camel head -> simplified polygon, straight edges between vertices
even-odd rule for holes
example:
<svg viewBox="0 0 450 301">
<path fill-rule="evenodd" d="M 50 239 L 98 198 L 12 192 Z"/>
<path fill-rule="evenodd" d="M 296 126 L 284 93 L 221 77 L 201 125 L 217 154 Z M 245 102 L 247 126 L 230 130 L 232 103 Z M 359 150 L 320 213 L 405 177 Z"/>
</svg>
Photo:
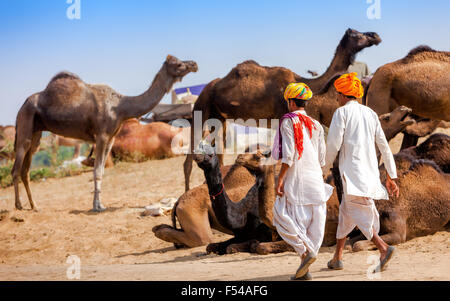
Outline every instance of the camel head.
<svg viewBox="0 0 450 301">
<path fill-rule="evenodd" d="M 412 111 L 411 109 L 404 106 L 400 106 L 393 111 L 389 113 L 379 116 L 380 122 L 383 130 L 388 141 L 393 138 L 399 133 L 403 131 L 406 127 L 415 123 L 415 121 L 410 119 L 406 119 L 407 117 Z"/>
<path fill-rule="evenodd" d="M 215 151 L 213 147 L 209 144 L 203 141 L 202 141 L 197 148 L 193 157 L 194 160 L 201 169 L 205 170 L 209 170 L 219 166 L 220 163 L 218 157 L 215 153 Z"/>
<path fill-rule="evenodd" d="M 263 172 L 267 166 L 277 163 L 272 159 L 270 151 L 262 151 L 258 149 L 255 153 L 248 153 L 240 154 L 236 159 L 235 163 L 244 167 L 251 172 L 259 172 L 257 171 Z"/>
<path fill-rule="evenodd" d="M 165 64 L 168 74 L 172 76 L 177 80 L 175 81 L 181 81 L 184 76 L 191 72 L 196 72 L 198 71 L 198 67 L 196 62 L 192 61 L 182 61 L 175 57 L 168 54 Z"/>
<path fill-rule="evenodd" d="M 373 32 L 368 32 L 362 33 L 356 30 L 349 28 L 346 32 L 341 42 L 345 48 L 351 49 L 357 52 L 365 48 L 380 44 L 382 40 L 377 33 Z"/>
</svg>

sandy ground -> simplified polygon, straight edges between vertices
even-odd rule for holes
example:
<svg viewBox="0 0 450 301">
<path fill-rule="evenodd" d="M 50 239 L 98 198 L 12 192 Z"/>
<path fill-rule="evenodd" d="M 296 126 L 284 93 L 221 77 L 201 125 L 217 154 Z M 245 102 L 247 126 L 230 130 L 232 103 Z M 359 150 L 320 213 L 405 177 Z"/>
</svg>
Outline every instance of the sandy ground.
<svg viewBox="0 0 450 301">
<path fill-rule="evenodd" d="M 14 188 L 0 189 L 0 280 L 68 280 L 67 273 L 74 264 L 66 262 L 68 257 L 74 255 L 80 259 L 81 280 L 270 280 L 281 281 L 288 280 L 298 267 L 299 259 L 295 252 L 264 256 L 243 253 L 223 256 L 206 255 L 204 247 L 176 250 L 173 245 L 157 239 L 151 230 L 153 226 L 163 223 L 171 224 L 170 216 L 156 217 L 140 217 L 143 207 L 154 203 L 166 197 L 179 197 L 184 191 L 183 164 L 184 156 L 158 161 L 151 161 L 139 164 L 121 163 L 105 172 L 102 196 L 104 205 L 110 209 L 100 214 L 88 212 L 92 207 L 93 188 L 92 173 L 86 173 L 75 177 L 49 180 L 31 185 L 35 201 L 39 208 L 39 212 L 18 212 L 14 210 Z M 444 231 L 431 236 L 417 238 L 397 247 L 397 252 L 388 269 L 380 275 L 382 280 L 450 280 L 450 233 Z M 346 251 L 344 261 L 345 269 L 341 271 L 326 270 L 326 263 L 332 256 L 333 248 L 322 248 L 316 263 L 310 269 L 316 280 L 372 280 L 366 273 L 373 265 L 372 260 L 378 256 L 376 251 L 354 253 Z M 195 165 L 191 180 L 192 186 L 201 184 L 204 179 L 202 171 Z M 229 239 L 227 235 L 215 232 L 215 241 Z M 29 208 L 24 189 L 21 185 L 22 204 Z M 390 143 L 395 152 L 399 147 L 400 136 Z M 225 163 L 231 163 L 234 159 L 228 156 Z"/>
</svg>

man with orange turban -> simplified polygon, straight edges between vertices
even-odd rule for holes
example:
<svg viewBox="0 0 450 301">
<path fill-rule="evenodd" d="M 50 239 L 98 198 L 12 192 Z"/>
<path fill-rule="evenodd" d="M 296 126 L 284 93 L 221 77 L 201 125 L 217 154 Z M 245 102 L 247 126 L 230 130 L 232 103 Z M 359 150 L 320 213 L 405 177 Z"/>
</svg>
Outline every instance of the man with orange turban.
<svg viewBox="0 0 450 301">
<path fill-rule="evenodd" d="M 309 117 L 305 111 L 305 106 L 313 95 L 309 87 L 303 83 L 292 83 L 286 89 L 284 96 L 290 112 L 281 118 L 279 131 L 275 140 L 273 155 L 277 160 L 282 158 L 282 165 L 276 189 L 278 195 L 273 210 L 273 223 L 281 237 L 294 248 L 301 258 L 301 263 L 294 278 L 296 280 L 312 280 L 308 267 L 315 261 L 324 236 L 327 209 L 326 203 L 333 191 L 332 187 L 324 183 L 321 167 L 325 164 L 325 148 L 324 131 L 319 122 Z"/>
<path fill-rule="evenodd" d="M 363 97 L 364 93 L 360 80 L 356 77 L 356 73 L 345 74 L 335 81 L 334 85 L 338 94 L 338 100 L 340 107 L 335 112 L 328 132 L 325 172 L 329 171 L 339 151 L 339 166 L 343 187 L 343 197 L 339 212 L 339 222 L 337 232 L 337 245 L 334 257 L 328 264 L 329 269 L 343 269 L 342 257 L 347 235 L 357 226 L 366 238 L 374 243 L 381 253 L 380 264 L 374 271 L 378 272 L 384 269 L 391 258 L 395 249 L 387 245 L 378 235 L 380 227 L 379 215 L 374 203 L 373 199 L 389 199 L 388 193 L 383 185 L 381 184 L 375 145 L 379 148 L 387 171 L 386 187 L 390 194 L 398 196 L 400 191 L 393 179 L 397 178 L 395 162 L 376 113 L 368 107 L 358 103 L 357 99 Z"/>
</svg>

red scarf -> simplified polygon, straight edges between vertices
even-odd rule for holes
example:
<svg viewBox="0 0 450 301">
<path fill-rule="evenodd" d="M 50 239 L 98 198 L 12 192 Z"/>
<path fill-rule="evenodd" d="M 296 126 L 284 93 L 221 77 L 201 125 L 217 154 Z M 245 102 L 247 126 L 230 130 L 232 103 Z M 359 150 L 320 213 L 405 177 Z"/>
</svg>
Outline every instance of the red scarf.
<svg viewBox="0 0 450 301">
<path fill-rule="evenodd" d="M 304 124 L 308 130 L 311 139 L 312 136 L 312 128 L 316 129 L 316 126 L 311 118 L 303 114 L 299 113 L 292 113 L 294 112 L 285 114 L 281 119 L 279 126 L 280 126 L 279 131 L 279 153 L 282 157 L 282 143 L 281 126 L 284 119 L 289 118 L 292 120 L 293 124 L 294 135 L 296 148 L 299 155 L 298 159 L 300 159 L 302 155 L 303 151 L 303 139 L 304 141 L 303 133 L 303 129 L 302 124 Z M 298 116 L 299 122 L 294 118 Z"/>
</svg>

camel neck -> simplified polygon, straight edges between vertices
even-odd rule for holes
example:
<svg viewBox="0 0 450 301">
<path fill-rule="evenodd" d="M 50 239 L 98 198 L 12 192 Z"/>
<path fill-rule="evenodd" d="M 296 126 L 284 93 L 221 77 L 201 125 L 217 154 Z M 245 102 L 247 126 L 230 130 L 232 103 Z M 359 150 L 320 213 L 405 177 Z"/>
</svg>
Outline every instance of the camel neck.
<svg viewBox="0 0 450 301">
<path fill-rule="evenodd" d="M 268 166 L 261 175 L 262 183 L 258 192 L 259 198 L 261 200 L 270 200 L 275 197 L 275 188 L 274 190 L 275 184 L 275 166 L 271 165 L 273 166 Z M 262 206 L 264 202 L 259 202 L 260 212 L 261 214 Z"/>
<path fill-rule="evenodd" d="M 329 66 L 324 74 L 317 78 L 311 79 L 307 79 L 299 77 L 297 80 L 306 83 L 312 90 L 315 93 L 321 92 L 322 89 L 327 86 L 328 82 L 335 76 L 339 73 L 346 72 L 348 68 L 354 61 L 355 56 L 358 50 L 354 49 L 347 49 L 345 41 L 341 41 L 336 50 L 334 57 Z"/>
<path fill-rule="evenodd" d="M 137 118 L 146 114 L 152 110 L 161 100 L 165 94 L 169 92 L 176 80 L 174 77 L 169 75 L 166 69 L 166 64 L 164 64 L 158 73 L 155 77 L 151 85 L 147 91 L 142 94 L 138 96 L 130 97 L 132 96 L 126 96 L 122 97 L 117 110 L 118 114 L 124 120 L 132 118 Z"/>
</svg>

